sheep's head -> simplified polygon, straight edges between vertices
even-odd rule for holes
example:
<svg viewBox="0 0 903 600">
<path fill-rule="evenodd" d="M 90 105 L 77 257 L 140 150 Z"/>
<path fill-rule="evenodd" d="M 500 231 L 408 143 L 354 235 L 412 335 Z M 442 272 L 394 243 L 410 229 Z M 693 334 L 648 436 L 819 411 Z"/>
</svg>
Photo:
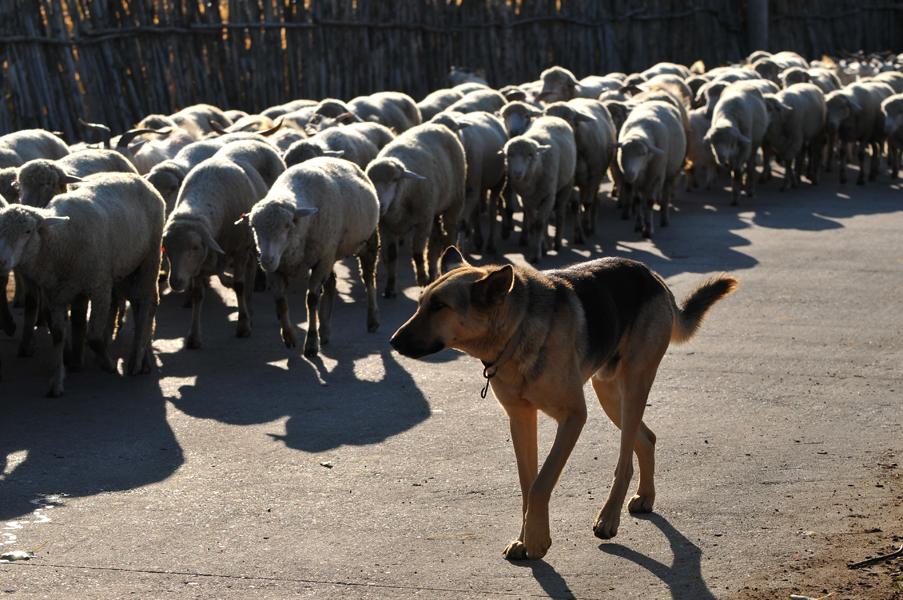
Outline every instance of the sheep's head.
<svg viewBox="0 0 903 600">
<path fill-rule="evenodd" d="M 780 77 L 782 85 L 785 88 L 797 83 L 804 83 L 811 82 L 811 76 L 807 71 L 799 67 L 791 67 L 781 72 Z"/>
<path fill-rule="evenodd" d="M 198 222 L 177 220 L 168 222 L 164 230 L 162 243 L 165 255 L 169 264 L 169 274 L 168 279 L 170 288 L 176 292 L 184 292 L 192 280 L 200 274 L 203 266 L 211 254 L 225 254 L 222 249 L 206 228 Z"/>
<path fill-rule="evenodd" d="M 521 136 L 508 140 L 503 149 L 506 160 L 507 175 L 512 184 L 519 187 L 527 185 L 542 171 L 542 157 L 550 150 L 552 146 L 543 145 L 532 139 Z"/>
<path fill-rule="evenodd" d="M 508 102 L 521 101 L 527 101 L 527 92 L 518 86 L 513 85 L 509 85 L 500 89 L 499 92 L 505 97 Z"/>
<path fill-rule="evenodd" d="M 21 163 L 17 153 L 10 149 L 0 147 L 0 168 L 10 168 L 19 166 Z"/>
<path fill-rule="evenodd" d="M 885 118 L 884 125 L 884 129 L 888 139 L 899 144 L 903 143 L 903 96 L 893 96 L 882 102 L 882 112 Z"/>
<path fill-rule="evenodd" d="M 618 153 L 617 155 L 618 165 L 624 176 L 624 180 L 628 183 L 633 183 L 637 181 L 646 168 L 646 166 L 653 157 L 664 155 L 664 151 L 653 144 L 650 140 L 641 137 L 637 137 L 618 143 Z"/>
<path fill-rule="evenodd" d="M 18 190 L 17 175 L 18 169 L 15 167 L 0 168 L 0 198 L 9 203 L 17 203 L 19 194 Z"/>
<path fill-rule="evenodd" d="M 427 178 L 415 172 L 408 170 L 404 164 L 397 158 L 390 157 L 375 160 L 368 165 L 367 173 L 377 192 L 380 208 L 380 216 L 385 215 L 390 209 L 401 187 L 405 185 L 405 181 L 425 181 Z"/>
<path fill-rule="evenodd" d="M 542 71 L 541 80 L 543 84 L 542 90 L 537 96 L 537 100 L 544 102 L 552 102 L 573 99 L 577 94 L 577 87 L 579 83 L 571 71 L 557 66 Z"/>
<path fill-rule="evenodd" d="M 731 125 L 727 126 L 722 126 L 710 129 L 704 138 L 704 142 L 711 147 L 713 156 L 719 166 L 731 168 L 739 158 L 742 145 L 746 145 L 751 143 L 750 139 L 739 131 L 736 127 Z"/>
<path fill-rule="evenodd" d="M 826 130 L 830 133 L 837 133 L 843 131 L 844 127 L 853 117 L 861 112 L 862 108 L 851 93 L 844 89 L 835 91 L 830 93 L 826 96 L 826 106 L 827 110 L 826 123 Z"/>
<path fill-rule="evenodd" d="M 603 104 L 610 113 L 616 131 L 619 133 L 623 125 L 632 110 L 632 106 L 626 102 L 618 101 L 605 101 Z"/>
<path fill-rule="evenodd" d="M 284 159 L 287 167 L 289 167 L 319 157 L 325 156 L 340 157 L 344 156 L 344 152 L 340 150 L 332 150 L 325 148 L 315 139 L 304 139 L 293 143 L 285 154 Z"/>
<path fill-rule="evenodd" d="M 41 159 L 30 161 L 18 170 L 18 182 L 20 201 L 24 205 L 42 208 L 47 206 L 54 196 L 67 192 L 69 184 L 82 182 L 80 178 L 69 175 L 60 167 L 52 161 Z"/>
<path fill-rule="evenodd" d="M 510 102 L 502 107 L 500 115 L 504 123 L 506 131 L 510 137 L 521 135 L 528 129 L 530 124 L 533 119 L 542 115 L 542 112 L 533 106 L 521 101 Z"/>
<path fill-rule="evenodd" d="M 778 77 L 780 72 L 780 68 L 775 61 L 769 58 L 761 58 L 754 62 L 752 66 L 755 71 L 763 78 L 771 81 L 775 83 L 779 82 Z"/>
<path fill-rule="evenodd" d="M 146 176 L 149 183 L 160 193 L 164 200 L 168 210 L 171 210 L 175 203 L 181 185 L 186 175 L 186 170 L 173 161 L 165 161 L 155 166 Z"/>
<path fill-rule="evenodd" d="M 11 205 L 0 210 L 0 273 L 6 273 L 15 268 L 39 247 L 41 239 L 52 228 L 60 226 L 70 218 L 48 214 L 46 210 L 20 205 Z"/>
<path fill-rule="evenodd" d="M 250 214 L 246 215 L 239 223 L 243 220 L 248 222 L 251 228 L 261 267 L 266 273 L 272 273 L 278 269 L 283 255 L 290 242 L 291 237 L 299 227 L 306 227 L 310 217 L 318 212 L 318 208 L 307 206 L 299 206 L 281 202 L 263 202 L 255 205 Z"/>
</svg>

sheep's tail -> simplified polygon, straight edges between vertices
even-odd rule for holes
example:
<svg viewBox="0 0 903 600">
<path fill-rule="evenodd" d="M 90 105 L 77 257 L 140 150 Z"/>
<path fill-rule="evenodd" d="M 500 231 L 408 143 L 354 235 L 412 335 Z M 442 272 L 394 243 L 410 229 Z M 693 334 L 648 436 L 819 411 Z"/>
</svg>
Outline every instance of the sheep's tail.
<svg viewBox="0 0 903 600">
<path fill-rule="evenodd" d="M 675 306 L 676 312 L 672 327 L 671 340 L 677 343 L 681 343 L 689 340 L 699 328 L 708 310 L 718 301 L 734 292 L 739 284 L 737 279 L 724 273 L 704 281 L 686 298 L 680 307 Z"/>
</svg>

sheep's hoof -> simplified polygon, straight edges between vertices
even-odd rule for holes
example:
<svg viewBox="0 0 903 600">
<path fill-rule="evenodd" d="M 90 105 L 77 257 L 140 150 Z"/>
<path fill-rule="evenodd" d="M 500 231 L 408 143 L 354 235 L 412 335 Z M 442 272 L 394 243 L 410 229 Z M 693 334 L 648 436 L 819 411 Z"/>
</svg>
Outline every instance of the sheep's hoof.
<svg viewBox="0 0 903 600">
<path fill-rule="evenodd" d="M 368 333 L 374 333 L 379 330 L 380 323 L 377 318 L 368 318 L 367 329 Z"/>
<path fill-rule="evenodd" d="M 857 178 L 856 185 L 863 186 L 865 185 L 866 181 L 864 177 L 861 176 Z"/>
<path fill-rule="evenodd" d="M 185 348 L 194 350 L 201 349 L 202 343 L 200 337 L 196 337 L 190 334 L 185 341 Z"/>
<path fill-rule="evenodd" d="M 286 329 L 282 329 L 282 335 L 283 341 L 287 349 L 294 348 L 297 346 L 297 342 L 296 337 L 293 331 Z"/>
<path fill-rule="evenodd" d="M 305 347 L 303 351 L 304 356 L 309 359 L 316 359 L 319 353 L 319 349 L 318 344 L 314 343 L 315 344 L 305 344 Z"/>
<path fill-rule="evenodd" d="M 397 292 L 393 289 L 389 289 L 387 288 L 384 292 L 383 296 L 387 299 L 397 298 Z"/>
<path fill-rule="evenodd" d="M 5 334 L 10 337 L 13 337 L 16 331 L 16 324 L 10 315 L 9 320 L 5 322 L 3 330 Z"/>
<path fill-rule="evenodd" d="M 239 320 L 236 331 L 236 337 L 241 338 L 247 338 L 251 336 L 251 325 L 247 321 L 243 321 Z"/>
<path fill-rule="evenodd" d="M 108 373 L 117 373 L 116 365 L 109 356 L 105 355 L 98 355 L 97 360 L 99 368 L 104 371 Z"/>
<path fill-rule="evenodd" d="M 64 392 L 63 384 L 62 381 L 57 381 L 52 381 L 49 389 L 46 395 L 49 398 L 57 398 L 62 396 Z"/>
</svg>

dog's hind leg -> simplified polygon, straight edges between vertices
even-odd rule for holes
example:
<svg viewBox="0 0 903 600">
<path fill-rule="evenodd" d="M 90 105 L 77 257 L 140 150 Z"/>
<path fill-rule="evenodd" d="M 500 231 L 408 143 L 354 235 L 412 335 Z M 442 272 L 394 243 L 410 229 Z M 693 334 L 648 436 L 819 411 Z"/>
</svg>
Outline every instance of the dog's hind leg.
<svg viewBox="0 0 903 600">
<path fill-rule="evenodd" d="M 599 513 L 593 527 L 595 535 L 602 539 L 609 539 L 617 534 L 621 511 L 633 474 L 633 454 L 638 442 L 641 438 L 640 431 L 647 397 L 654 378 L 655 370 L 650 373 L 622 373 L 623 381 L 618 399 L 621 435 L 619 455 L 614 478 L 608 498 Z M 593 386 L 597 385 L 594 379 Z"/>
<path fill-rule="evenodd" d="M 639 485 L 636 493 L 628 503 L 628 510 L 633 513 L 642 513 L 651 512 L 654 504 L 655 497 L 654 474 L 655 457 L 654 456 L 656 437 L 654 433 L 645 423 L 641 421 L 634 449 L 639 463 Z M 594 377 L 591 382 L 602 407 L 608 417 L 619 429 L 621 424 L 620 411 L 621 392 L 616 380 L 601 380 Z"/>
</svg>

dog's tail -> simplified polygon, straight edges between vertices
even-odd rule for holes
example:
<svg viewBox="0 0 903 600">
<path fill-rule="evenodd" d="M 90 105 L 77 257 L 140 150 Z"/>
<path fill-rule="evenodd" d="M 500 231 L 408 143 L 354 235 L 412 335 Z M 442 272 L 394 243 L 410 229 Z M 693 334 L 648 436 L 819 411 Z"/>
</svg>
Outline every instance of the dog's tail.
<svg viewBox="0 0 903 600">
<path fill-rule="evenodd" d="M 676 307 L 676 314 L 673 322 L 671 340 L 677 343 L 681 343 L 687 341 L 693 336 L 700 326 L 706 313 L 715 302 L 733 293 L 739 284 L 737 279 L 729 275 L 723 274 L 704 280 L 685 300 L 682 306 Z"/>
</svg>

